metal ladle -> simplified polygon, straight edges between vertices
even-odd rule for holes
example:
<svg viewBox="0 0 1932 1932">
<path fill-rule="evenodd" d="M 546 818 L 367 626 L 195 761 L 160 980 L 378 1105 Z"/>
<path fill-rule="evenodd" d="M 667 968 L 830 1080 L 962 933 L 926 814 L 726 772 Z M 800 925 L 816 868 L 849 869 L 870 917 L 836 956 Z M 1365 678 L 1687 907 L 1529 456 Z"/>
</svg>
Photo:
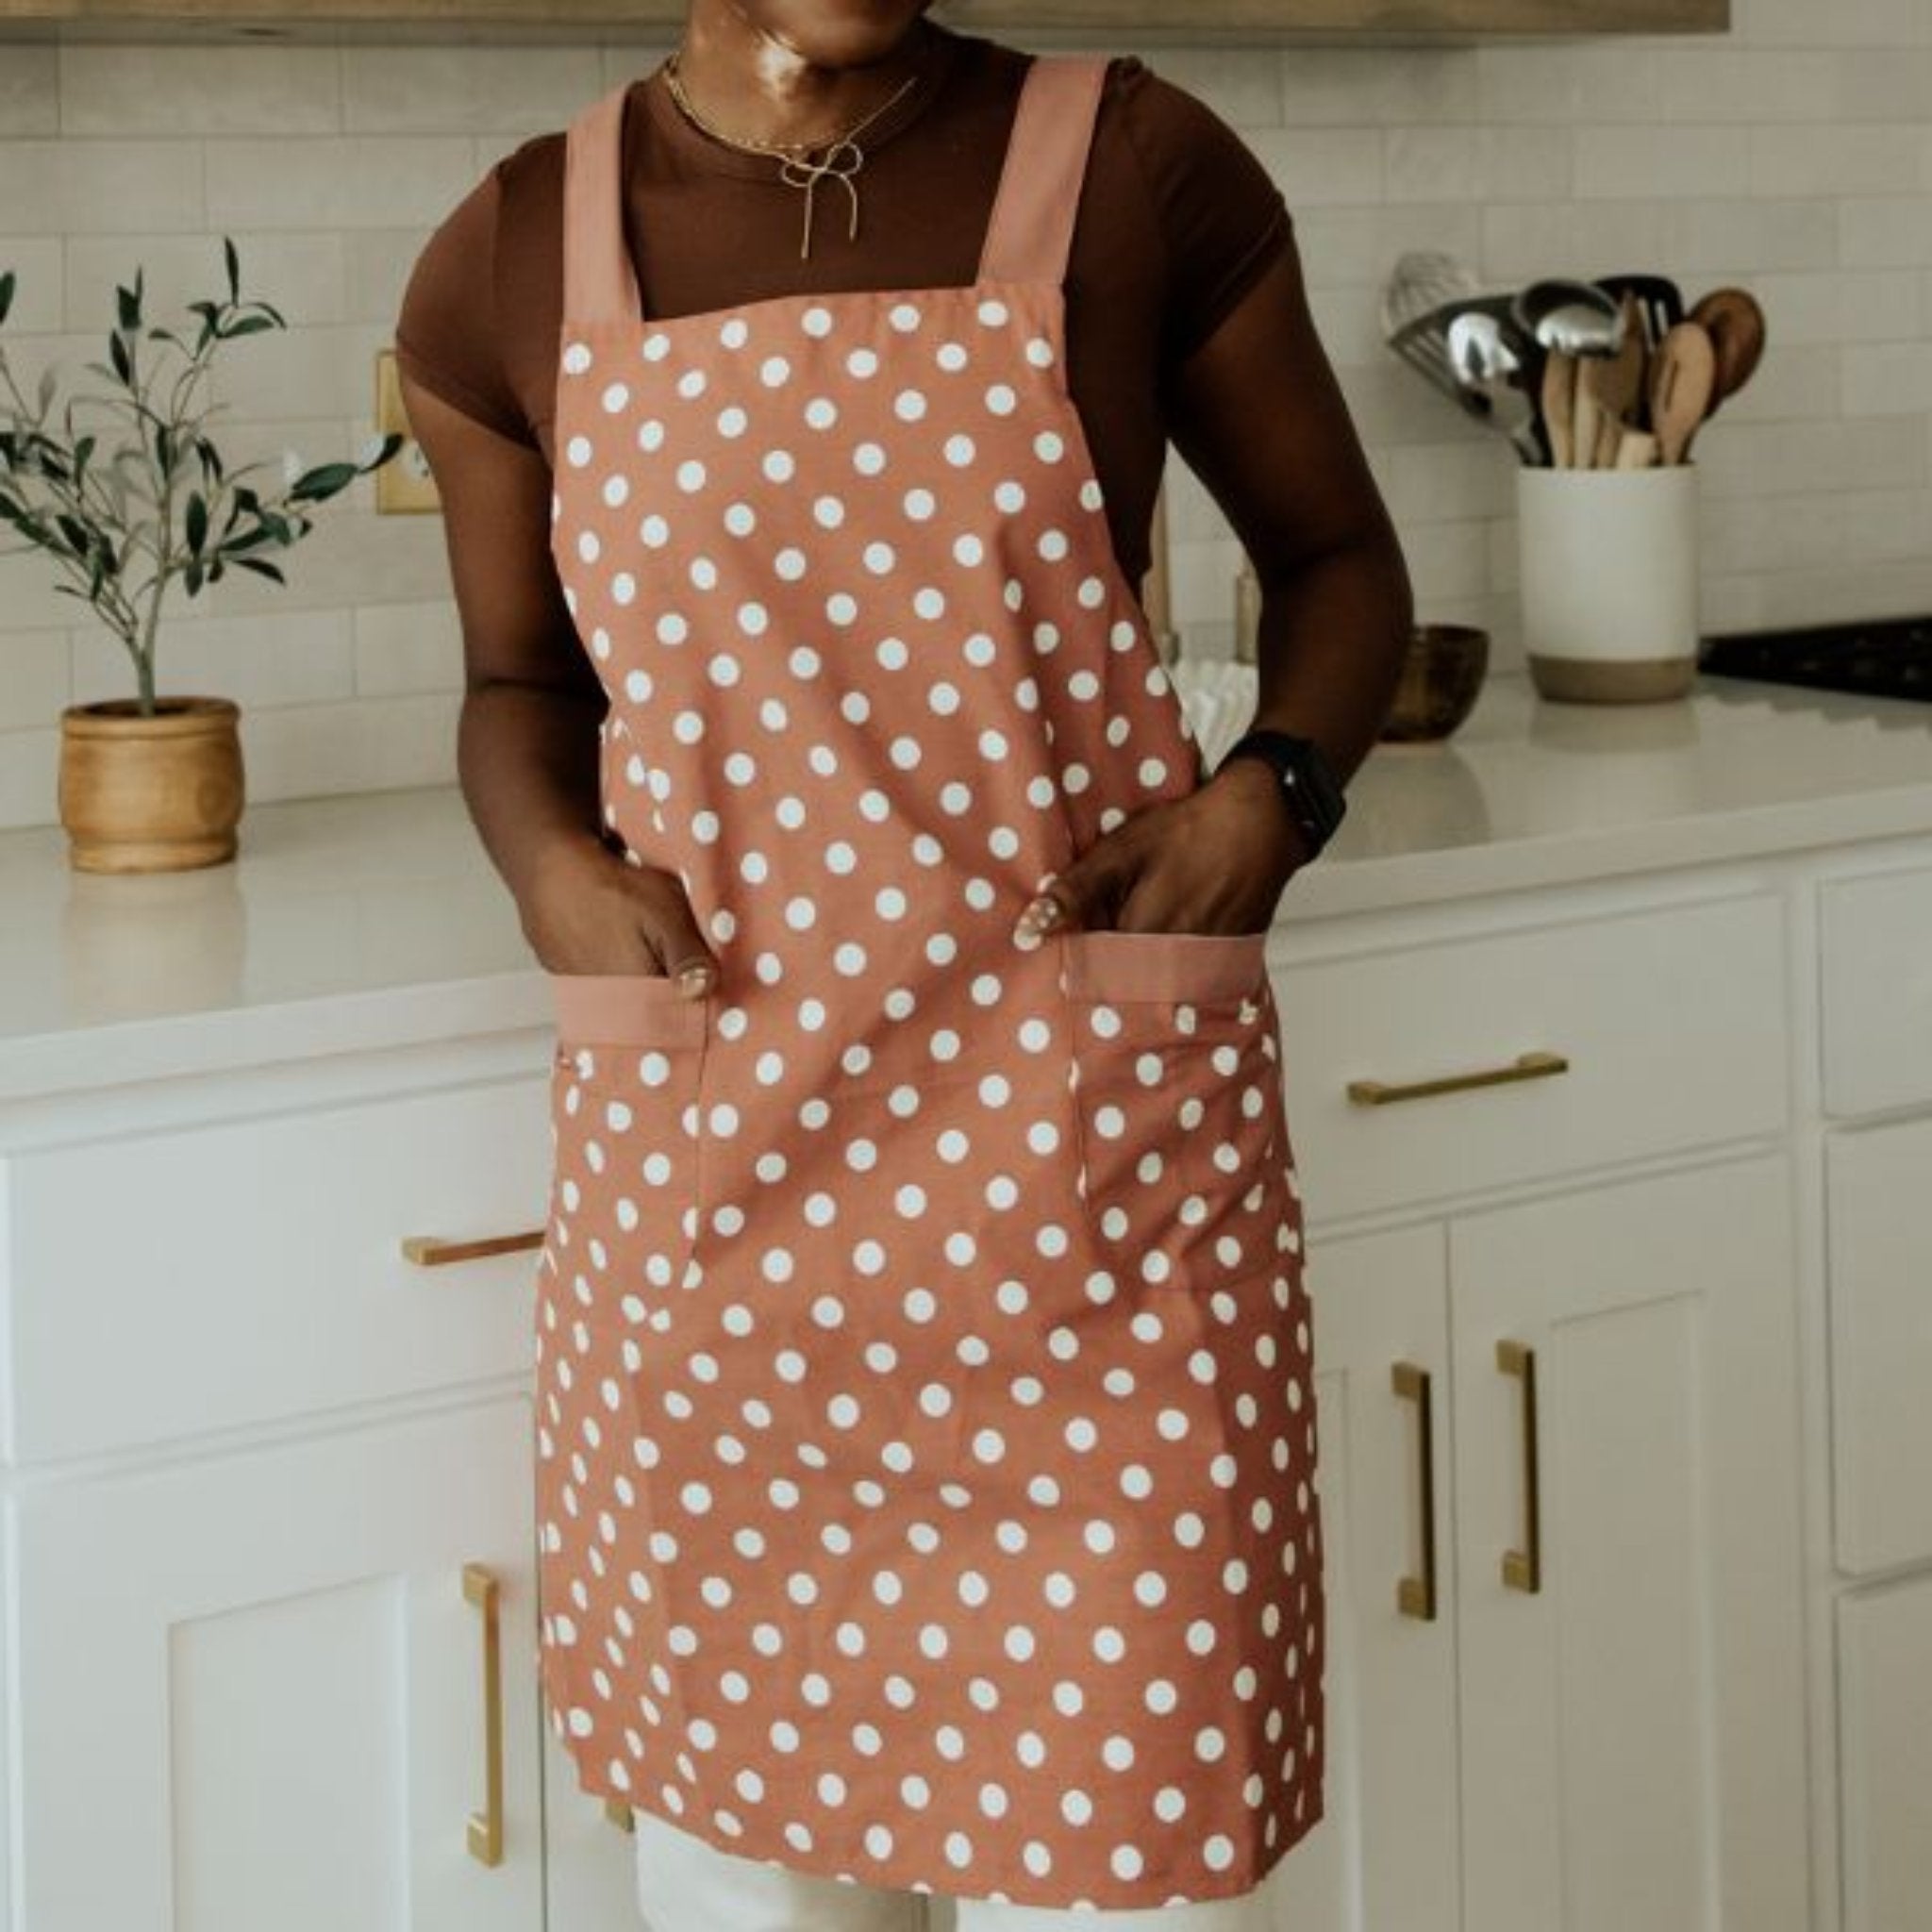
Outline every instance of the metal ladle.
<svg viewBox="0 0 1932 1932">
<path fill-rule="evenodd" d="M 1540 465 L 1549 459 L 1539 432 L 1537 404 L 1529 392 L 1523 341 L 1516 333 L 1507 315 L 1493 307 L 1471 306 L 1459 309 L 1448 324 L 1447 343 L 1450 363 L 1459 385 L 1476 401 L 1485 419 L 1507 435 L 1524 461 Z"/>
<path fill-rule="evenodd" d="M 1607 357 L 1616 355 L 1622 347 L 1625 325 L 1622 308 L 1616 297 L 1595 283 L 1564 277 L 1549 277 L 1533 281 L 1518 292 L 1511 305 L 1511 318 L 1525 336 L 1547 350 L 1581 357 Z"/>
</svg>

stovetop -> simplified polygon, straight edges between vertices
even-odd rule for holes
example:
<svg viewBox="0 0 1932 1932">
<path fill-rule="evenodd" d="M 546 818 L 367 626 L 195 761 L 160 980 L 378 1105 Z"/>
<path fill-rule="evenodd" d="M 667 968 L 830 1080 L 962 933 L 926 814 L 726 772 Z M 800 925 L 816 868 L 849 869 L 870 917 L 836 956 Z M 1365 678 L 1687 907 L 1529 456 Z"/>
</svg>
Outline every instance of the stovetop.
<svg viewBox="0 0 1932 1932">
<path fill-rule="evenodd" d="M 1818 626 L 1710 635 L 1701 641 L 1698 668 L 1702 674 L 1878 696 L 1932 700 L 1932 616 L 1853 621 Z"/>
</svg>

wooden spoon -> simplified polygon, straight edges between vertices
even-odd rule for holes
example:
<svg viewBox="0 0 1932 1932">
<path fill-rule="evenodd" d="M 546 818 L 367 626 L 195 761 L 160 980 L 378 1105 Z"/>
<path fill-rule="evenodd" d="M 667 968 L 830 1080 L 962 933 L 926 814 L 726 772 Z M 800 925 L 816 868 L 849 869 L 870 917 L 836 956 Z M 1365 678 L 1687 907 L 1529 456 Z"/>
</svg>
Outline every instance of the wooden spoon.
<svg viewBox="0 0 1932 1932">
<path fill-rule="evenodd" d="M 1757 367 L 1765 346 L 1766 327 L 1762 308 L 1746 290 L 1726 287 L 1710 291 L 1694 306 L 1686 320 L 1696 322 L 1710 335 L 1717 358 L 1713 394 L 1707 414 L 1714 414 L 1723 400 L 1741 388 Z"/>
<path fill-rule="evenodd" d="M 1669 330 L 1657 353 L 1650 391 L 1651 426 L 1659 443 L 1658 462 L 1668 465 L 1684 462 L 1697 429 L 1708 413 L 1716 381 L 1716 353 L 1711 338 L 1702 325 L 1689 319 Z"/>
<path fill-rule="evenodd" d="M 1568 468 L 1574 461 L 1573 427 L 1577 378 L 1577 359 L 1565 352 L 1553 349 L 1547 352 L 1541 387 L 1541 407 L 1550 446 L 1552 467 Z"/>
<path fill-rule="evenodd" d="M 1620 302 L 1624 326 L 1620 348 L 1613 357 L 1593 358 L 1584 365 L 1579 380 L 1590 385 L 1599 416 L 1597 441 L 1591 459 L 1591 467 L 1607 468 L 1614 465 L 1623 429 L 1643 404 L 1649 352 L 1644 322 L 1635 294 L 1626 291 Z"/>
</svg>

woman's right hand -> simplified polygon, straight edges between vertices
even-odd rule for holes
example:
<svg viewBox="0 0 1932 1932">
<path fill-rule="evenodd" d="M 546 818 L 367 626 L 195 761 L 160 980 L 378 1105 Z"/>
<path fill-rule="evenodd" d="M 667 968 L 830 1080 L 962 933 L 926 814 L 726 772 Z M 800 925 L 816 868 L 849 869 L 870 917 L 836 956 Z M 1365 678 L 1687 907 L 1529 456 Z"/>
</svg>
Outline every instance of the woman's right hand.
<svg viewBox="0 0 1932 1932">
<path fill-rule="evenodd" d="M 661 974 L 676 979 L 687 995 L 701 996 L 717 984 L 718 963 L 702 939 L 678 876 L 663 869 L 632 865 L 594 837 L 547 854 L 519 908 L 524 931 L 546 972 L 578 974 Z"/>
</svg>

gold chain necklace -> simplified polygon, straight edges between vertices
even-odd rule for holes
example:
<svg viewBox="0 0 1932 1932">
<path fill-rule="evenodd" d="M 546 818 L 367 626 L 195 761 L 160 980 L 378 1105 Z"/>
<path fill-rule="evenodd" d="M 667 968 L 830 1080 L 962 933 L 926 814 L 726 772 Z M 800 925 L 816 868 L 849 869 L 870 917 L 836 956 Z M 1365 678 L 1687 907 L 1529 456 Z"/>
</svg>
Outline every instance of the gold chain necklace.
<svg viewBox="0 0 1932 1932">
<path fill-rule="evenodd" d="M 695 106 L 686 92 L 678 69 L 678 53 L 675 49 L 662 66 L 667 89 L 681 112 L 698 128 L 727 145 L 741 151 L 773 157 L 780 161 L 780 179 L 805 191 L 801 260 L 809 257 L 814 195 L 818 181 L 828 176 L 841 180 L 847 190 L 850 205 L 849 239 L 857 240 L 858 229 L 858 194 L 852 178 L 863 165 L 865 157 L 855 137 L 905 96 L 923 77 L 923 70 L 908 76 L 890 97 L 843 131 L 826 141 L 777 143 L 767 142 L 733 136 L 709 121 Z M 809 158 L 814 150 L 824 150 L 817 161 Z"/>
</svg>

